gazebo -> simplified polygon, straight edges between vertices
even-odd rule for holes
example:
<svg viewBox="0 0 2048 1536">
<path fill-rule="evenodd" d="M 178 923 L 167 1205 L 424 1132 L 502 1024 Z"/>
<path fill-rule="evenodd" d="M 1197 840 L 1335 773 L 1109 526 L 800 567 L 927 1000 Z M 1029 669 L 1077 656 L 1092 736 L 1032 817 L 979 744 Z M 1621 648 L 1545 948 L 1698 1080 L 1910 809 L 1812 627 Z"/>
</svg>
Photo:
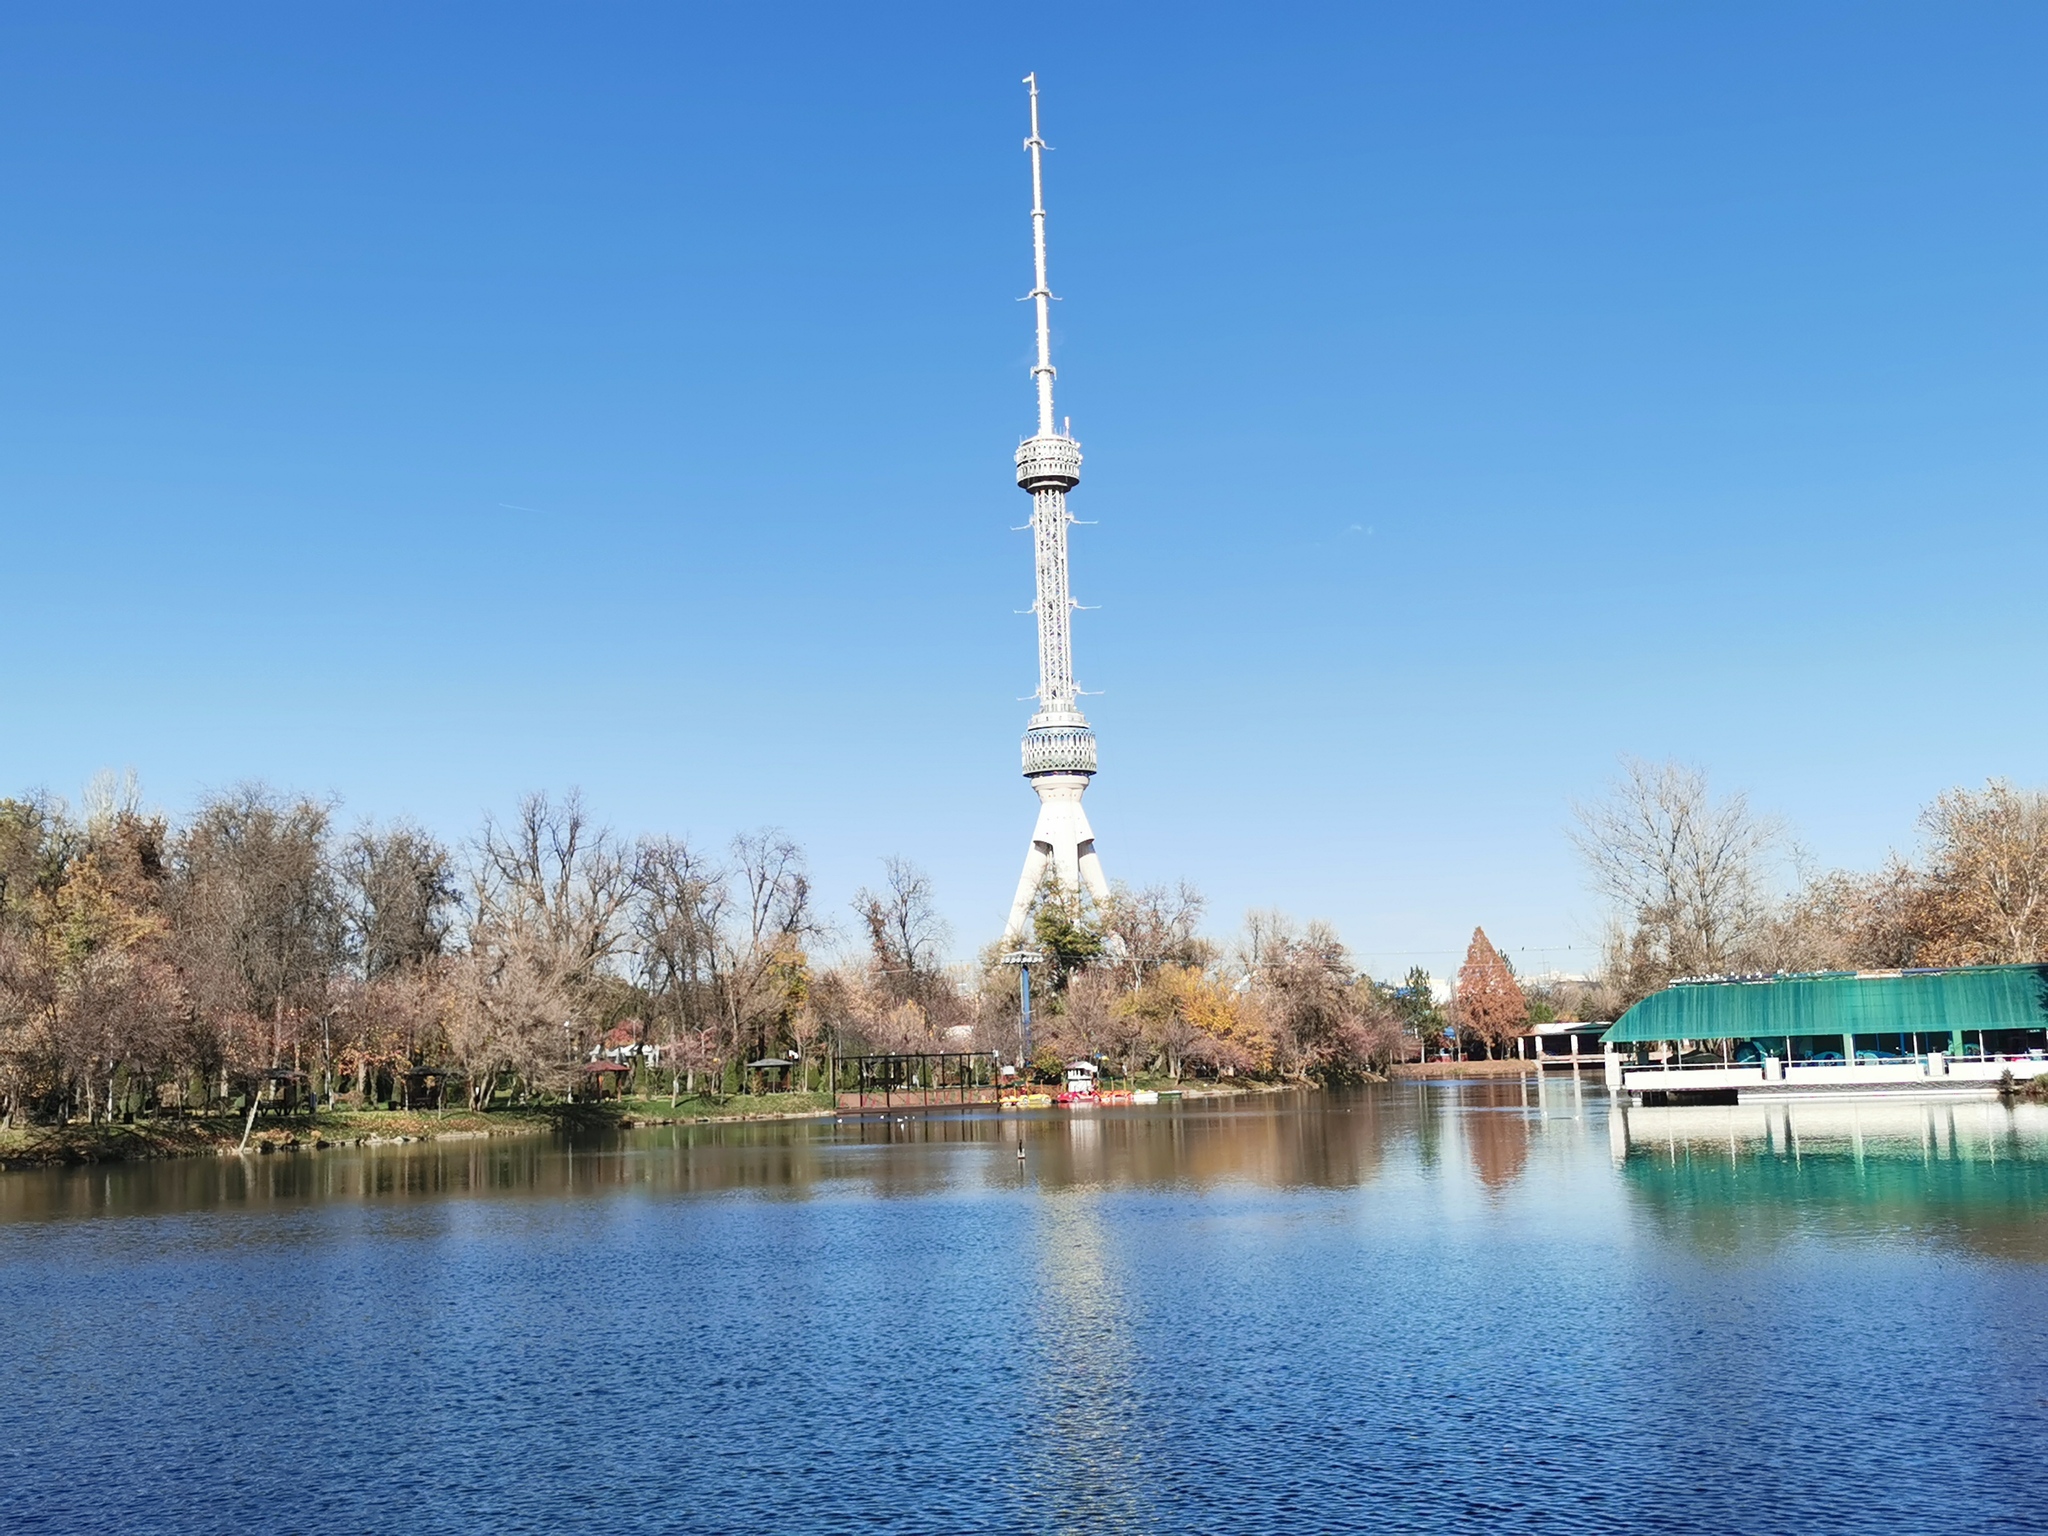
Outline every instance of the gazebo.
<svg viewBox="0 0 2048 1536">
<path fill-rule="evenodd" d="M 778 1072 L 784 1074 L 781 1085 L 782 1089 L 788 1089 L 788 1075 L 797 1063 L 793 1060 L 780 1057 L 768 1057 L 745 1063 L 747 1070 L 756 1074 L 755 1091 L 772 1091 L 767 1087 L 771 1074 Z"/>
<path fill-rule="evenodd" d="M 583 1064 L 581 1071 L 594 1089 L 596 1098 L 608 1097 L 606 1084 L 610 1085 L 609 1097 L 623 1097 L 625 1083 L 631 1076 L 632 1068 L 624 1063 L 608 1061 L 596 1061 Z"/>
</svg>

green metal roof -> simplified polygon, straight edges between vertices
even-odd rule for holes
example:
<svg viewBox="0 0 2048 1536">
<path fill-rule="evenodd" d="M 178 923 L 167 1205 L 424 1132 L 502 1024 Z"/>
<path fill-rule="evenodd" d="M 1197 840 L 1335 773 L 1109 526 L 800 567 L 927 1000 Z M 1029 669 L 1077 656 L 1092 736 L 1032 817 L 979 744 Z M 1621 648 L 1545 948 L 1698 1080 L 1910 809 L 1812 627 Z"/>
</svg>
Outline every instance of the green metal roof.
<svg viewBox="0 0 2048 1536">
<path fill-rule="evenodd" d="M 1770 1037 L 2048 1027 L 2048 966 L 2014 965 L 1897 972 L 1793 975 L 1754 980 L 1679 983 L 1646 997 L 1625 1012 L 1603 1036 L 1605 1044 Z"/>
</svg>

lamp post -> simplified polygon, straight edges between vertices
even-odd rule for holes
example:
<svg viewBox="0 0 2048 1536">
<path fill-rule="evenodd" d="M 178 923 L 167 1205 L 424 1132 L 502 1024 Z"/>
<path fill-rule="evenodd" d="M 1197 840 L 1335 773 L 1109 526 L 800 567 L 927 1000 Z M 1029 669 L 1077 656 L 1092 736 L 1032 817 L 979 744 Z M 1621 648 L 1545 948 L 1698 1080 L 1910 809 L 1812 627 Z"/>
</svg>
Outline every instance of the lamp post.
<svg viewBox="0 0 2048 1536">
<path fill-rule="evenodd" d="M 1031 965 L 1044 962 L 1044 953 L 1027 948 L 1020 948 L 1006 953 L 1002 958 L 1002 964 L 1017 966 L 1020 976 L 1021 1044 L 1020 1067 L 1028 1091 L 1031 1054 L 1031 996 L 1030 977 Z"/>
</svg>

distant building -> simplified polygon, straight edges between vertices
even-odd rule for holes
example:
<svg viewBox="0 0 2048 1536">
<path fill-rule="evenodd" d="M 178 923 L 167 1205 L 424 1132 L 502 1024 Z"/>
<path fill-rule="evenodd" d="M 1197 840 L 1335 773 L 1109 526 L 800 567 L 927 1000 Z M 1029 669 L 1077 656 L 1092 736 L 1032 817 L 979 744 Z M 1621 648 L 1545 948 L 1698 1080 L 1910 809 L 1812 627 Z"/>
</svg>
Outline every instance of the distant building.
<svg viewBox="0 0 2048 1536">
<path fill-rule="evenodd" d="M 589 1060 L 617 1063 L 641 1063 L 658 1066 L 662 1055 L 661 1048 L 644 1041 L 644 1025 L 638 1019 L 627 1019 L 606 1032 L 591 1053 Z"/>
<path fill-rule="evenodd" d="M 1599 1066 L 1603 1059 L 1602 1036 L 1610 1026 L 1608 1022 L 1554 1021 L 1531 1026 L 1517 1041 L 1516 1054 L 1523 1059 L 1532 1060 L 1546 1067 Z"/>
</svg>

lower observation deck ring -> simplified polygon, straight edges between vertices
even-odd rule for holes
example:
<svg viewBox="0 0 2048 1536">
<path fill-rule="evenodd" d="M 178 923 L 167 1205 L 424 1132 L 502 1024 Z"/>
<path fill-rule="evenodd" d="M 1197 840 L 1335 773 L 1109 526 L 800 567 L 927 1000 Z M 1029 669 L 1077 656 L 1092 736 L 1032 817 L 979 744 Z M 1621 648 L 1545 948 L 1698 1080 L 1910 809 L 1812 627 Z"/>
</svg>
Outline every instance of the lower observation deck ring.
<svg viewBox="0 0 2048 1536">
<path fill-rule="evenodd" d="M 1086 727 L 1058 727 L 1028 730 L 1022 739 L 1022 772 L 1028 777 L 1050 773 L 1069 773 L 1091 775 L 1097 771 L 1097 749 L 1094 733 Z"/>
</svg>

